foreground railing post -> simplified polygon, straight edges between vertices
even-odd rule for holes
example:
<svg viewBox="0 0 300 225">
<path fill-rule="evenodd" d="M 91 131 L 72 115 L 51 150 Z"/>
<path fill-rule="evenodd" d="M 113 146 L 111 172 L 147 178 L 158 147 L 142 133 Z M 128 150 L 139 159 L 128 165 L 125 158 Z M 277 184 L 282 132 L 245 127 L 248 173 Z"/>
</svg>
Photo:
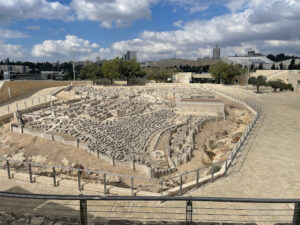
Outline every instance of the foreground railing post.
<svg viewBox="0 0 300 225">
<path fill-rule="evenodd" d="M 11 179 L 10 168 L 10 164 L 8 160 L 6 162 L 7 167 L 8 179 Z"/>
<path fill-rule="evenodd" d="M 192 225 L 192 214 L 193 210 L 192 205 L 192 201 L 190 200 L 189 199 L 186 203 L 186 224 L 188 225 Z"/>
<path fill-rule="evenodd" d="M 300 202 L 298 202 L 296 203 L 295 204 L 293 219 L 293 225 L 299 225 L 300 223 Z"/>
<path fill-rule="evenodd" d="M 87 225 L 88 224 L 87 211 L 87 201 L 85 200 L 80 200 L 80 221 L 81 223 L 79 224 L 83 225 Z"/>
<path fill-rule="evenodd" d="M 103 181 L 104 187 L 104 195 L 108 194 L 107 193 L 106 182 L 106 173 L 104 173 Z"/>
<path fill-rule="evenodd" d="M 82 171 L 78 170 L 78 190 L 81 191 L 81 172 Z"/>
<path fill-rule="evenodd" d="M 55 167 L 51 168 L 53 169 L 53 177 L 54 187 L 56 187 L 57 186 L 56 181 L 56 172 Z"/>
<path fill-rule="evenodd" d="M 30 179 L 30 183 L 33 183 L 32 172 L 32 166 L 30 162 L 29 167 L 29 173 Z"/>
<path fill-rule="evenodd" d="M 182 179 L 182 174 L 180 177 L 180 195 L 184 194 L 183 193 L 182 188 L 182 182 L 183 184 Z"/>
</svg>

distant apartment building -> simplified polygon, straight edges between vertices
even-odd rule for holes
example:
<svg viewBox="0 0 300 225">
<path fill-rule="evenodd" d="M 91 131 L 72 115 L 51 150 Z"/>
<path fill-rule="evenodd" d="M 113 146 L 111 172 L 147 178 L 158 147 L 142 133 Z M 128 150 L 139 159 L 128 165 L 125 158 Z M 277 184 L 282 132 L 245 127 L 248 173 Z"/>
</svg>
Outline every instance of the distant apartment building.
<svg viewBox="0 0 300 225">
<path fill-rule="evenodd" d="M 11 74 L 27 74 L 29 72 L 29 68 L 28 66 L 18 65 L 0 65 L 0 73 L 2 70 L 3 74 L 5 72 L 9 72 Z"/>
<path fill-rule="evenodd" d="M 127 51 L 127 53 L 123 54 L 123 57 L 121 57 L 125 60 L 133 60 L 133 59 L 137 60 L 137 52 L 135 51 Z"/>
<path fill-rule="evenodd" d="M 219 47 L 218 46 L 217 44 L 215 48 L 213 48 L 213 59 L 220 59 L 220 55 L 221 51 Z"/>
</svg>

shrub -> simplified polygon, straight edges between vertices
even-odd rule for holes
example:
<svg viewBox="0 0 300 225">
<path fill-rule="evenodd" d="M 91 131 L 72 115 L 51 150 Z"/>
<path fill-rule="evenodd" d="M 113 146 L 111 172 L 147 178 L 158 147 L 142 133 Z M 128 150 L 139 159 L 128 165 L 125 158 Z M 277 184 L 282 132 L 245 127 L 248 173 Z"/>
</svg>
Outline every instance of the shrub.
<svg viewBox="0 0 300 225">
<path fill-rule="evenodd" d="M 267 84 L 267 85 L 272 87 L 275 93 L 277 90 L 278 88 L 281 91 L 285 90 L 289 90 L 293 91 L 294 89 L 292 85 L 291 84 L 287 84 L 285 83 L 281 80 L 278 80 L 274 81 L 269 81 Z"/>
</svg>

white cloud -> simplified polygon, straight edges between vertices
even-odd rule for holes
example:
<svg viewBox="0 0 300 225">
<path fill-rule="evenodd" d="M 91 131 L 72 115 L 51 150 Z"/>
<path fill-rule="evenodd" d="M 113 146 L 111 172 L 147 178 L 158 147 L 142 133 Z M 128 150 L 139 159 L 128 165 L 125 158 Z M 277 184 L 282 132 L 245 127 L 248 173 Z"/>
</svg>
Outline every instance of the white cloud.
<svg viewBox="0 0 300 225">
<path fill-rule="evenodd" d="M 157 2 L 157 0 L 140 0 L 136 1 L 130 0 L 72 0 L 71 6 L 76 12 L 78 19 L 83 20 L 87 20 L 96 21 L 101 23 L 101 27 L 109 28 L 115 25 L 119 27 L 126 26 L 135 20 L 146 18 L 150 18 L 151 14 L 150 5 Z"/>
<path fill-rule="evenodd" d="M 172 24 L 176 27 L 177 27 L 181 28 L 183 25 L 183 21 L 181 20 L 175 22 Z"/>
<path fill-rule="evenodd" d="M 78 38 L 77 36 L 70 35 L 66 35 L 65 40 L 45 40 L 43 43 L 35 45 L 32 49 L 31 54 L 35 57 L 40 57 L 45 58 L 50 60 L 53 59 L 59 59 L 72 58 L 74 54 L 77 58 L 83 57 L 87 57 L 99 51 L 100 47 L 99 45 L 95 43 L 91 43 L 90 41 Z"/>
<path fill-rule="evenodd" d="M 210 5 L 214 2 L 219 1 L 217 0 L 210 1 L 200 0 L 165 0 L 169 3 L 168 4 L 181 6 L 182 7 L 187 10 L 188 10 L 192 13 L 199 12 L 197 11 L 202 11 L 206 10 L 209 6 Z"/>
<path fill-rule="evenodd" d="M 27 38 L 28 36 L 28 35 L 22 32 L 16 31 L 17 30 L 4 29 L 0 29 L 0 40 L 10 39 L 23 38 Z"/>
<path fill-rule="evenodd" d="M 162 2 L 172 5 L 180 6 L 181 7 L 193 14 L 194 13 L 204 11 L 208 9 L 211 5 L 216 4 L 225 4 L 230 10 L 235 11 L 242 8 L 248 0 L 161 0 Z"/>
<path fill-rule="evenodd" d="M 300 20 L 300 2 L 298 1 L 286 0 L 279 0 L 281 1 L 275 0 L 264 1 L 258 0 L 253 1 L 254 6 L 255 4 L 255 10 L 249 17 L 249 21 L 253 24 L 273 23 L 277 22 L 290 21 L 295 21 Z"/>
<path fill-rule="evenodd" d="M 46 19 L 55 19 L 64 20 L 68 21 L 73 19 L 73 16 L 71 15 L 71 11 L 70 7 L 62 4 L 57 1 L 37 0 L 0 0 L 0 21 L 11 21 L 27 19 L 37 19 L 41 18 Z"/>
<path fill-rule="evenodd" d="M 8 57 L 13 60 L 18 60 L 24 56 L 24 52 L 25 50 L 20 45 L 2 44 L 0 42 L 0 59 L 3 59 Z"/>
<path fill-rule="evenodd" d="M 36 25 L 31 25 L 33 26 L 27 26 L 26 28 L 30 30 L 40 30 L 40 26 Z"/>
<path fill-rule="evenodd" d="M 0 1 L 0 22 L 29 19 L 44 19 L 55 20 L 72 21 L 76 19 L 81 20 L 87 20 L 99 22 L 100 26 L 106 28 L 110 28 L 115 26 L 122 27 L 130 25 L 133 21 L 151 17 L 151 6 L 157 3 L 167 4 L 182 7 L 192 13 L 206 10 L 211 4 L 225 4 L 230 8 L 240 8 L 243 4 L 239 2 L 247 2 L 247 0 L 178 0 L 140 0 L 136 1 L 132 0 L 73 0 L 68 4 L 63 4 L 58 1 L 52 0 L 7 0 L 3 1 Z M 176 8 L 172 9 L 176 11 Z"/>
<path fill-rule="evenodd" d="M 244 54 L 246 48 L 252 48 L 257 50 L 272 51 L 280 51 L 284 48 L 275 47 L 273 43 L 278 43 L 283 45 L 286 43 L 298 43 L 300 34 L 299 26 L 300 28 L 300 18 L 298 19 L 300 12 L 300 2 L 291 0 L 271 0 L 267 2 L 262 0 L 253 0 L 247 4 L 246 10 L 236 12 L 212 18 L 211 20 L 193 21 L 183 24 L 178 22 L 173 25 L 181 25 L 180 29 L 173 31 L 156 32 L 147 30 L 141 33 L 138 38 L 132 40 L 117 42 L 112 45 L 113 50 L 121 52 L 132 49 L 138 51 L 139 59 L 172 57 L 176 50 L 179 57 L 195 58 L 208 55 L 212 55 L 211 51 L 214 45 L 219 44 L 222 49 L 222 55 L 225 56 L 239 54 Z M 295 44 L 294 54 L 300 54 L 300 48 Z M 269 17 L 272 13 L 278 16 L 278 18 Z M 281 10 L 277 9 L 280 5 Z"/>
<path fill-rule="evenodd" d="M 250 1 L 248 0 L 230 0 L 232 1 L 228 1 L 226 4 L 227 7 L 233 12 L 235 12 L 239 10 L 245 9 L 245 6 L 246 8 L 248 2 Z"/>
</svg>

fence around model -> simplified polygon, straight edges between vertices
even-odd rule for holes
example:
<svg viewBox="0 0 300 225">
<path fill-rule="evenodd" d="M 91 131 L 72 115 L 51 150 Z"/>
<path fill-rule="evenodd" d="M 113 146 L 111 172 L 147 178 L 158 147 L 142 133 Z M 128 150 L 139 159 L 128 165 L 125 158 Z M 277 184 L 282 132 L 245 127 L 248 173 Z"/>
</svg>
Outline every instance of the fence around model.
<svg viewBox="0 0 300 225">
<path fill-rule="evenodd" d="M 227 172 L 241 147 L 257 121 L 261 111 L 260 107 L 253 101 L 249 99 L 238 99 L 225 93 L 218 92 L 212 89 L 208 90 L 228 97 L 240 104 L 242 104 L 255 114 L 255 118 L 248 126 L 245 132 L 240 138 L 226 160 L 201 168 L 181 174 L 173 176 L 171 175 L 161 179 L 138 177 L 111 173 L 107 172 L 86 170 L 78 168 L 72 168 L 57 166 L 52 166 L 28 162 L 22 162 L 4 159 L 0 159 L 0 168 L 7 170 L 7 175 L 8 179 L 12 179 L 18 176 L 22 179 L 28 180 L 32 183 L 37 182 L 51 184 L 55 187 L 60 186 L 68 186 L 73 188 L 77 186 L 79 191 L 84 189 L 105 194 L 120 195 L 132 195 L 143 196 L 147 195 L 162 196 L 168 196 L 181 195 L 192 189 L 197 188 L 206 183 L 213 182 L 219 178 L 227 175 Z"/>
<path fill-rule="evenodd" d="M 5 221 L 3 217 L 7 216 L 11 222 L 18 219 L 25 221 L 36 221 L 32 224 L 61 224 L 79 224 L 83 225 L 92 224 L 143 224 L 146 222 L 151 222 L 151 224 L 173 224 L 176 222 L 182 222 L 179 224 L 200 224 L 204 222 L 215 225 L 220 225 L 225 223 L 236 224 L 249 224 L 253 225 L 258 224 L 282 224 L 300 225 L 300 199 L 277 199 L 255 198 L 235 198 L 213 197 L 173 197 L 151 196 L 144 197 L 132 196 L 111 196 L 55 195 L 46 195 L 25 193 L 25 194 L 6 192 L 0 192 L 0 220 Z"/>
</svg>

